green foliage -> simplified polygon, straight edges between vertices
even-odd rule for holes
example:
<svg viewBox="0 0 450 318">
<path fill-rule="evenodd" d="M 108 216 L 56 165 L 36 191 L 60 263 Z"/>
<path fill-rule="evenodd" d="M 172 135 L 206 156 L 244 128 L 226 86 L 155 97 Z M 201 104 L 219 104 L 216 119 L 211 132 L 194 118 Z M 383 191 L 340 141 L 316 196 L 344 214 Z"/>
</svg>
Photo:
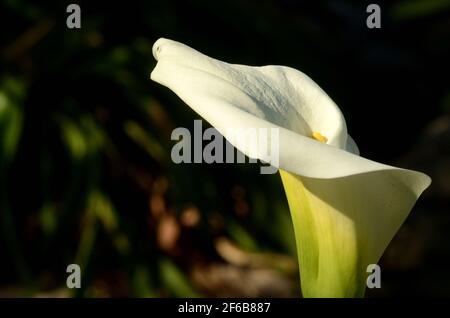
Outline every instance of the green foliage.
<svg viewBox="0 0 450 318">
<path fill-rule="evenodd" d="M 295 242 L 285 195 L 278 176 L 261 176 L 257 165 L 176 165 L 170 161 L 171 130 L 181 126 L 190 128 L 197 117 L 172 93 L 148 80 L 155 63 L 152 54 L 152 44 L 158 37 L 167 37 L 184 42 L 222 60 L 244 64 L 284 64 L 303 70 L 328 91 L 348 115 L 348 124 L 352 134 L 365 141 L 361 152 L 391 159 L 407 151 L 425 122 L 439 113 L 432 107 L 414 113 L 414 106 L 441 103 L 448 92 L 436 77 L 430 76 L 430 68 L 448 75 L 449 32 L 439 26 L 449 20 L 432 20 L 430 13 L 417 24 L 418 8 L 395 7 L 393 14 L 411 17 L 396 25 L 381 39 L 368 34 L 360 14 L 366 9 L 349 1 L 331 1 L 296 4 L 292 1 L 261 1 L 257 3 L 230 1 L 141 1 L 128 4 L 98 1 L 82 2 L 82 30 L 70 30 L 65 27 L 66 2 L 33 4 L 19 0 L 7 0 L 0 4 L 0 193 L 0 291 L 6 286 L 18 286 L 22 296 L 65 289 L 66 265 L 76 262 L 82 266 L 82 288 L 71 296 L 180 296 L 219 295 L 222 286 L 202 286 L 192 272 L 205 272 L 204 265 L 225 264 L 238 273 L 243 268 L 227 263 L 216 251 L 215 240 L 226 236 L 244 252 L 282 253 L 296 260 Z M 373 118 L 375 112 L 389 112 L 392 117 L 375 139 L 370 133 L 378 123 Z M 403 137 L 400 144 L 390 136 L 401 120 L 405 130 L 418 133 Z M 283 273 L 285 280 L 297 284 L 296 273 Z M 417 78 L 427 78 L 427 89 L 423 89 Z M 446 12 L 443 5 L 427 12 Z M 409 122 L 403 121 L 406 106 L 409 112 Z M 420 43 L 416 50 L 417 39 L 429 39 Z M 396 109 L 391 105 L 406 105 Z"/>
</svg>

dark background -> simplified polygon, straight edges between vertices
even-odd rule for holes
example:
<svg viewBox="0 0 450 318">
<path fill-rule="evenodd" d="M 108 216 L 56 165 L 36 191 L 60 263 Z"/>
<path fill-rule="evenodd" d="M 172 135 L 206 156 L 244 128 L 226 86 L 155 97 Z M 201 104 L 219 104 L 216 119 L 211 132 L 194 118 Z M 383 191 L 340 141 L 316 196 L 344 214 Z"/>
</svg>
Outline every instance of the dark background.
<svg viewBox="0 0 450 318">
<path fill-rule="evenodd" d="M 368 292 L 369 297 L 422 296 L 450 296 L 450 208 L 450 1 L 440 0 L 381 1 L 382 29 L 367 29 L 367 2 L 341 1 L 248 1 L 80 1 L 82 29 L 66 28 L 66 1 L 32 3 L 20 0 L 3 0 L 0 7 L 0 296 L 79 296 L 92 297 L 125 296 L 275 296 L 298 297 L 299 293 L 295 246 L 287 203 L 278 175 L 260 175 L 258 165 L 174 165 L 170 159 L 172 129 L 181 126 L 191 128 L 197 116 L 167 89 L 151 81 L 149 75 L 155 64 L 151 51 L 153 42 L 161 36 L 178 40 L 210 56 L 229 62 L 252 65 L 280 64 L 297 68 L 312 77 L 338 104 L 346 117 L 348 128 L 365 157 L 385 163 L 423 171 L 433 177 L 433 184 L 419 200 L 409 217 L 382 258 L 382 289 Z M 66 266 L 71 263 L 80 264 L 83 270 L 81 289 L 74 292 L 66 288 Z"/>
</svg>

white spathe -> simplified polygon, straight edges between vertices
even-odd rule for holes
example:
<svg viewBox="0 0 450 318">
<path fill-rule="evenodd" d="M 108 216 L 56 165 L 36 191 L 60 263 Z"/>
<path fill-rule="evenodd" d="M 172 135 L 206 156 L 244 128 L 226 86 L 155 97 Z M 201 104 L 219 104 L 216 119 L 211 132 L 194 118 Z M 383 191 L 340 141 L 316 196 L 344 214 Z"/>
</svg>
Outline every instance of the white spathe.
<svg viewBox="0 0 450 318">
<path fill-rule="evenodd" d="M 343 296 L 360 295 L 362 287 L 352 288 L 356 275 L 361 281 L 365 264 L 376 263 L 422 192 L 429 186 L 431 179 L 422 173 L 382 164 L 359 156 L 358 146 L 348 134 L 344 117 L 335 103 L 315 82 L 302 72 L 285 66 L 269 66 L 255 67 L 226 63 L 209 57 L 181 43 L 163 38 L 155 42 L 152 53 L 158 62 L 151 75 L 151 79 L 171 89 L 188 105 L 226 137 L 227 128 L 279 128 L 279 166 L 284 184 L 291 210 L 298 247 L 303 293 L 312 296 Z M 230 140 L 232 144 L 249 157 L 255 158 L 258 154 L 246 142 L 237 144 Z M 329 279 L 341 280 L 328 293 L 323 291 Z M 326 143 L 319 142 L 311 137 L 316 131 L 327 138 Z M 298 203 L 299 191 L 304 194 L 302 202 Z M 331 271 L 326 267 L 336 265 L 337 269 Z M 315 251 L 308 250 L 308 244 L 314 247 Z M 302 209 L 302 215 L 292 209 Z M 333 261 L 337 264 L 323 264 Z M 302 218 L 310 219 L 303 223 Z"/>
</svg>

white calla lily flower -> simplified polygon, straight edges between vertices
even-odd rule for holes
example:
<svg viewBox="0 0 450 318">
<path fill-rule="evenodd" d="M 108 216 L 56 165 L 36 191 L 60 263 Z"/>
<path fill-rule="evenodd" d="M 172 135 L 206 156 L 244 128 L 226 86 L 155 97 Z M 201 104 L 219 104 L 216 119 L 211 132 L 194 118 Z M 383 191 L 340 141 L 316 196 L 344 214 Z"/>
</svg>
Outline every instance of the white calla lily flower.
<svg viewBox="0 0 450 318">
<path fill-rule="evenodd" d="M 377 263 L 389 243 L 409 213 L 421 193 L 430 185 L 431 179 L 422 173 L 386 165 L 360 157 L 356 144 L 348 134 L 344 117 L 335 103 L 314 81 L 300 71 L 285 66 L 272 66 L 254 67 L 226 63 L 209 57 L 181 43 L 166 39 L 160 39 L 154 43 L 153 52 L 157 64 L 151 75 L 151 79 L 169 88 L 202 117 L 226 137 L 227 127 L 254 128 L 279 128 L 279 168 L 287 196 L 295 231 L 299 262 L 302 292 L 305 297 L 351 297 L 364 295 L 367 274 L 366 269 L 369 264 Z M 249 145 L 229 141 L 245 154 L 253 158 L 255 154 Z"/>
</svg>

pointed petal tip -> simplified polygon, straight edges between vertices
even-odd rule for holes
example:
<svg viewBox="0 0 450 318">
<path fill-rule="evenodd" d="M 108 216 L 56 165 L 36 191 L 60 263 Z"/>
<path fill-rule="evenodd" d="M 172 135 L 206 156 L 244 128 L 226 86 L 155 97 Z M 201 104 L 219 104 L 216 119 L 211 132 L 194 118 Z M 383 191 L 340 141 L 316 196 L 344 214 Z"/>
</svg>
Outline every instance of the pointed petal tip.
<svg viewBox="0 0 450 318">
<path fill-rule="evenodd" d="M 174 41 L 162 37 L 160 38 L 154 42 L 152 49 L 152 53 L 156 61 L 158 62 L 159 60 L 164 46 L 169 43 Z M 149 78 L 154 81 L 159 82 L 155 80 L 156 76 L 155 72 L 156 74 L 157 64 L 150 74 Z"/>
<path fill-rule="evenodd" d="M 417 196 L 419 196 L 431 185 L 432 181 L 431 177 L 426 174 L 423 172 L 415 170 L 403 169 L 404 170 L 411 172 L 413 172 L 413 174 L 416 178 L 417 182 L 416 181 L 417 187 Z"/>
<path fill-rule="evenodd" d="M 163 44 L 169 41 L 171 41 L 165 38 L 159 38 L 153 45 L 152 49 L 152 53 L 155 59 L 158 61 L 160 54 L 161 53 Z"/>
<path fill-rule="evenodd" d="M 424 173 L 422 173 L 423 177 L 424 177 L 424 181 L 423 190 L 424 191 L 430 186 L 432 182 L 432 178 L 426 174 Z"/>
</svg>

